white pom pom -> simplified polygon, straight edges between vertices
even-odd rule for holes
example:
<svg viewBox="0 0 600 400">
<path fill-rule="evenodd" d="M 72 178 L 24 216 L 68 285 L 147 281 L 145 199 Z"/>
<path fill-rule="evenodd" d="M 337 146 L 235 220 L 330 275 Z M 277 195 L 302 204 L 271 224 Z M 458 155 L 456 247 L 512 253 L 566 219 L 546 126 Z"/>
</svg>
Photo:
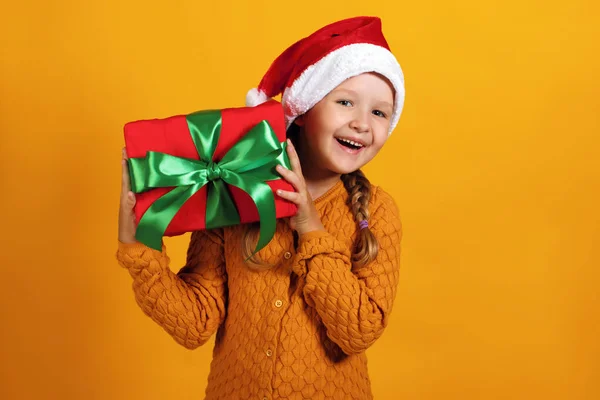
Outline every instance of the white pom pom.
<svg viewBox="0 0 600 400">
<path fill-rule="evenodd" d="M 254 107 L 263 103 L 271 99 L 264 93 L 264 92 L 257 89 L 258 88 L 253 88 L 247 93 L 246 98 L 246 106 L 249 107 Z"/>
</svg>

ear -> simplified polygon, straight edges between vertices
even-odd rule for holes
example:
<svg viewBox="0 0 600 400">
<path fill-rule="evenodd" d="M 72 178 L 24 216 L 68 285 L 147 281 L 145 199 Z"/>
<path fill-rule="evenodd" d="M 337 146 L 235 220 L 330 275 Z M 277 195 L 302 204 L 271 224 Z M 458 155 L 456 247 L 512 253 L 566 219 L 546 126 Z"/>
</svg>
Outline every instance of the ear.
<svg viewBox="0 0 600 400">
<path fill-rule="evenodd" d="M 294 118 L 296 119 L 292 122 L 295 124 L 300 127 L 303 127 L 305 125 L 304 114 Z"/>
</svg>

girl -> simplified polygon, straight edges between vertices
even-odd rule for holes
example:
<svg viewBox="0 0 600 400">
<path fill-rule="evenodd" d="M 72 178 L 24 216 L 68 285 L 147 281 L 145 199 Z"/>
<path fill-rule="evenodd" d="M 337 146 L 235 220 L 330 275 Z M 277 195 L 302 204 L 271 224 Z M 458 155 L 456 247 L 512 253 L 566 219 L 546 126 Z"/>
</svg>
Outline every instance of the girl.
<svg viewBox="0 0 600 400">
<path fill-rule="evenodd" d="M 372 399 L 365 350 L 379 338 L 388 322 L 398 282 L 402 231 L 397 207 L 391 197 L 380 188 L 371 185 L 360 169 L 377 154 L 398 122 L 404 101 L 404 75 L 381 32 L 381 21 L 377 18 L 358 17 L 333 23 L 294 44 L 274 61 L 258 88 L 250 91 L 246 99 L 250 107 L 281 93 L 288 130 L 288 151 L 292 169 L 278 168 L 279 174 L 296 188 L 294 192 L 277 192 L 279 196 L 296 204 L 299 212 L 293 217 L 278 220 L 276 234 L 270 243 L 248 262 L 244 261 L 256 244 L 257 226 L 253 224 L 192 232 L 186 263 L 177 273 L 171 272 L 165 246 L 160 252 L 136 242 L 133 209 L 135 198 L 130 190 L 124 150 L 117 260 L 131 274 L 136 301 L 144 312 L 161 326 L 181 345 L 193 349 L 205 343 L 217 332 L 205 399 Z"/>
</svg>

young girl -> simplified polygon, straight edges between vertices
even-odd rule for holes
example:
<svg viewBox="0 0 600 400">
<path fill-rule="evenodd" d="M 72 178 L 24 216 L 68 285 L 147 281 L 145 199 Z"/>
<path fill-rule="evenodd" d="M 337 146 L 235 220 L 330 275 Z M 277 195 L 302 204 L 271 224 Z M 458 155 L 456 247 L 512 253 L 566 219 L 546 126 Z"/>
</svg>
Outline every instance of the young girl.
<svg viewBox="0 0 600 400">
<path fill-rule="evenodd" d="M 274 239 L 250 261 L 244 262 L 256 243 L 258 225 L 252 224 L 192 232 L 186 263 L 176 274 L 171 271 L 165 247 L 159 252 L 135 241 L 133 209 L 135 198 L 130 190 L 124 150 L 117 260 L 131 274 L 136 301 L 144 312 L 161 326 L 181 345 L 193 349 L 205 343 L 217 332 L 205 399 L 372 399 L 365 350 L 380 337 L 389 320 L 398 282 L 402 231 L 397 207 L 391 197 L 381 188 L 371 185 L 360 169 L 377 154 L 398 122 L 404 102 L 404 76 L 381 31 L 381 21 L 377 18 L 358 17 L 333 23 L 294 44 L 274 61 L 258 88 L 250 91 L 247 98 L 248 105 L 255 105 L 281 93 L 288 130 L 288 152 L 293 169 L 278 168 L 279 174 L 296 188 L 294 192 L 277 192 L 279 196 L 296 204 L 299 212 L 293 217 L 278 220 Z"/>
</svg>

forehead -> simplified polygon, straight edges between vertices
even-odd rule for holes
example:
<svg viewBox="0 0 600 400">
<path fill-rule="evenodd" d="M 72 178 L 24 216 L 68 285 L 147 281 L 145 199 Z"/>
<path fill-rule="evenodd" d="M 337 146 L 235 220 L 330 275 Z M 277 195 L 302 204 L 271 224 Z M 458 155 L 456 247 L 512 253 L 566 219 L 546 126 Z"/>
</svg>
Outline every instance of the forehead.
<svg viewBox="0 0 600 400">
<path fill-rule="evenodd" d="M 364 95 L 372 95 L 378 98 L 378 100 L 394 102 L 395 89 L 389 80 L 380 74 L 374 73 L 364 73 L 347 79 L 335 88 L 332 92 L 343 91 L 349 91 Z"/>
</svg>

